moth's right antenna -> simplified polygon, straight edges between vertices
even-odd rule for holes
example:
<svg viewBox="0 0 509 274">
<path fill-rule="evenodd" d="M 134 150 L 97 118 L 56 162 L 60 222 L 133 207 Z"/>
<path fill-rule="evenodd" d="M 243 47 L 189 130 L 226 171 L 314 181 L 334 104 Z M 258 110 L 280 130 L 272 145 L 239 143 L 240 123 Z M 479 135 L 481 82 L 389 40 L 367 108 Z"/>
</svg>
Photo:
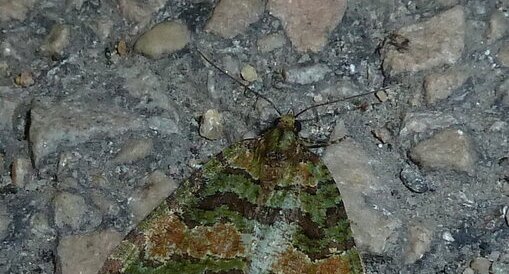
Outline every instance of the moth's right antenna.
<svg viewBox="0 0 509 274">
<path fill-rule="evenodd" d="M 250 92 L 256 96 L 263 99 L 269 103 L 280 116 L 282 115 L 282 114 L 273 102 L 263 95 L 255 91 L 245 84 L 236 78 L 226 72 L 225 70 L 221 68 L 217 65 L 209 58 L 203 53 L 199 50 L 197 48 L 197 51 L 201 56 L 204 59 L 211 65 L 216 69 L 238 84 L 242 86 L 246 90 Z"/>
<path fill-rule="evenodd" d="M 356 98 L 361 97 L 372 94 L 375 94 L 380 91 L 378 90 L 379 91 L 374 91 L 363 93 L 356 95 L 351 96 L 330 101 L 318 104 L 313 105 L 306 108 L 300 111 L 296 114 L 295 113 L 295 117 L 297 117 L 309 110 L 312 109 L 322 106 L 332 104 L 339 102 L 348 100 Z"/>
</svg>

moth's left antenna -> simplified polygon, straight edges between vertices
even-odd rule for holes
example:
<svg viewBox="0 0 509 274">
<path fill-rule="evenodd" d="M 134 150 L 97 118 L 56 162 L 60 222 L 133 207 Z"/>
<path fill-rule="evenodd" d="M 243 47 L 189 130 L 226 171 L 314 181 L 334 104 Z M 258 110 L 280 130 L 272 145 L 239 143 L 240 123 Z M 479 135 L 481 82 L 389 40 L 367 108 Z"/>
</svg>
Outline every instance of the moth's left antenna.
<svg viewBox="0 0 509 274">
<path fill-rule="evenodd" d="M 197 48 L 197 51 L 201 56 L 204 59 L 211 65 L 216 69 L 238 84 L 242 86 L 245 90 L 250 92 L 256 96 L 263 99 L 269 103 L 280 116 L 283 114 L 279 111 L 279 110 L 274 103 L 265 96 L 255 91 L 245 84 L 225 71 L 225 70 L 221 68 L 213 62 L 212 61 L 212 60 L 199 50 Z"/>
</svg>

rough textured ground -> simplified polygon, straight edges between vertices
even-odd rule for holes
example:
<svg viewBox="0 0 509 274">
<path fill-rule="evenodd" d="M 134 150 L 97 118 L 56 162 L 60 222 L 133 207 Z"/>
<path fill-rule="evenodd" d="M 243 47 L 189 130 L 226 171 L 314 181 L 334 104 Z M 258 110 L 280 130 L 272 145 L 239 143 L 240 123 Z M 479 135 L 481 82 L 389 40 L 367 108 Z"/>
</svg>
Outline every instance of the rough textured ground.
<svg viewBox="0 0 509 274">
<path fill-rule="evenodd" d="M 259 134 L 277 115 L 269 103 L 248 93 L 201 58 L 198 48 L 236 78 L 243 79 L 285 112 L 355 94 L 384 89 L 383 93 L 309 110 L 304 116 L 302 136 L 316 142 L 348 136 L 344 141 L 318 149 L 342 192 L 367 273 L 509 273 L 509 232 L 507 210 L 509 203 L 509 23 L 508 0 L 419 0 L 415 1 L 269 0 L 174 1 L 152 0 L 70 0 L 64 1 L 0 0 L 0 273 L 95 273 L 108 253 L 123 236 L 199 165 L 232 143 Z"/>
</svg>

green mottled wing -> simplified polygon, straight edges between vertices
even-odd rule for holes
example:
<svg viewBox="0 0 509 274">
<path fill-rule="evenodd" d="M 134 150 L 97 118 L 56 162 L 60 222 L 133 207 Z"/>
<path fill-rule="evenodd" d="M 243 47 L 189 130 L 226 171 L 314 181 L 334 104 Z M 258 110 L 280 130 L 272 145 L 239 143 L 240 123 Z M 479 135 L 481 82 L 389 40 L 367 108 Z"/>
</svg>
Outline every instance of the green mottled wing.
<svg viewBox="0 0 509 274">
<path fill-rule="evenodd" d="M 127 236 L 105 262 L 100 273 L 362 273 L 362 266 L 352 237 L 349 223 L 340 194 L 325 165 L 295 137 L 284 129 L 275 133 L 273 129 L 258 139 L 240 142 L 228 148 L 205 164 L 203 168 L 186 181 Z"/>
</svg>

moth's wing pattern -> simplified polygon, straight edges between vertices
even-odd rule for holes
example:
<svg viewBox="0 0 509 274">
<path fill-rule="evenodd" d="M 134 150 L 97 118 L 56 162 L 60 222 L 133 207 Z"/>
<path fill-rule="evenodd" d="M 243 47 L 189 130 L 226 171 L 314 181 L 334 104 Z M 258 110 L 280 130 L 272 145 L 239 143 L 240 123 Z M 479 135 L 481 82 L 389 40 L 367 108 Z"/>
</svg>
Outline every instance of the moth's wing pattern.
<svg viewBox="0 0 509 274">
<path fill-rule="evenodd" d="M 256 139 L 243 141 L 231 146 L 209 161 L 185 182 L 129 234 L 109 257 L 100 273 L 362 273 L 362 268 L 339 192 L 325 165 L 299 142 L 290 154 L 264 148 L 267 136 Z"/>
</svg>

